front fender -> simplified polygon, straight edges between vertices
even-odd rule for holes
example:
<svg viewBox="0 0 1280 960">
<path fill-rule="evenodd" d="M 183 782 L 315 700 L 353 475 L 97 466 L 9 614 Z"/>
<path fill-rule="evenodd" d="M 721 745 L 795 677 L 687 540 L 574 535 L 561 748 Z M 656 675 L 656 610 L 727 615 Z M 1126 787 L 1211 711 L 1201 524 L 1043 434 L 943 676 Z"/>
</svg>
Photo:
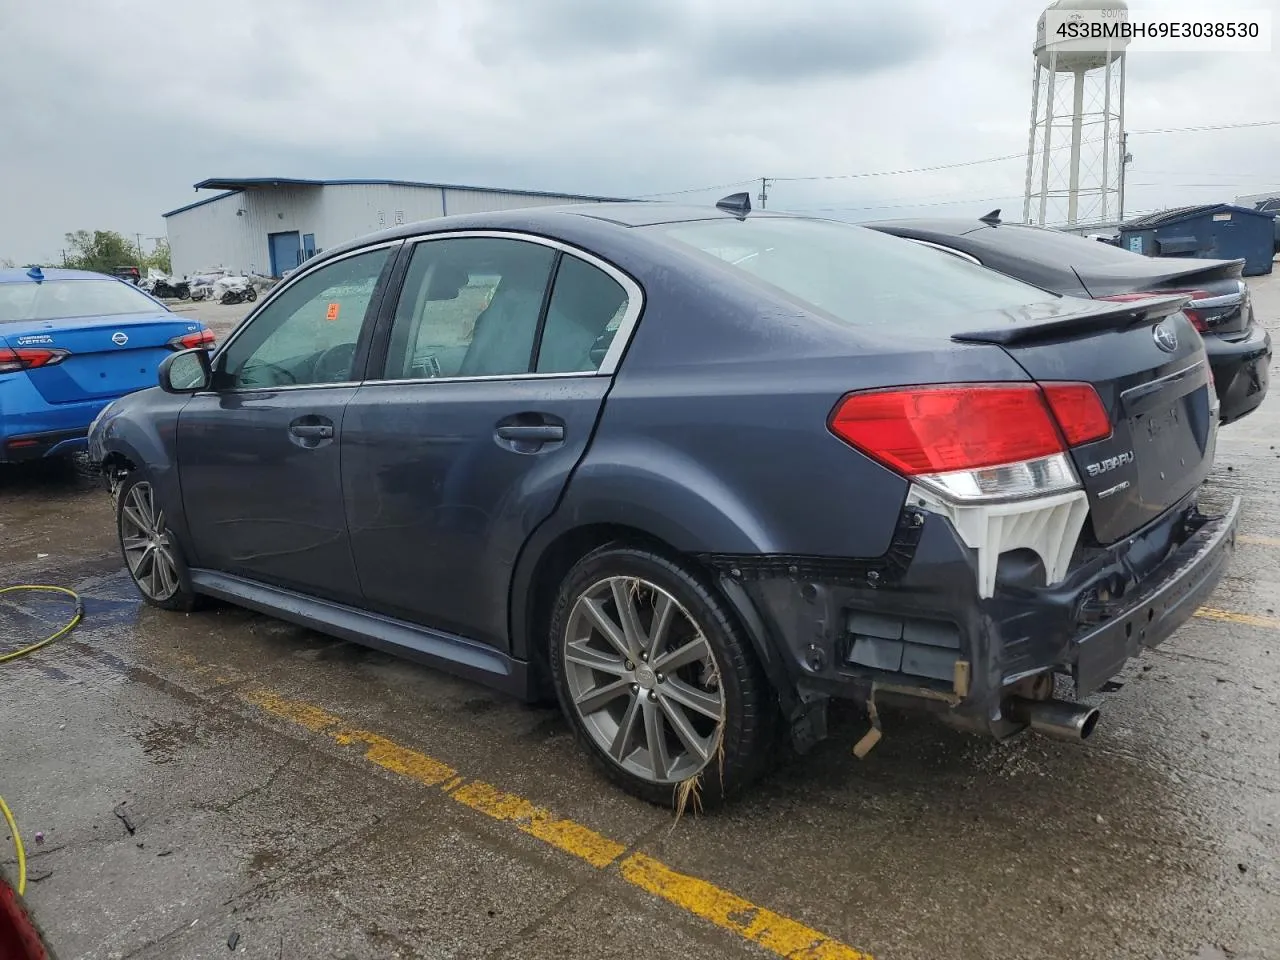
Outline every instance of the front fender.
<svg viewBox="0 0 1280 960">
<path fill-rule="evenodd" d="M 151 391 L 127 396 L 108 405 L 90 427 L 87 443 L 88 455 L 93 463 L 101 465 L 112 455 L 125 458 L 137 469 L 145 471 L 161 501 L 169 528 L 185 549 L 190 544 L 176 462 L 172 454 L 177 420 L 177 410 L 150 411 L 146 402 Z M 170 395 L 160 394 L 165 400 Z"/>
</svg>

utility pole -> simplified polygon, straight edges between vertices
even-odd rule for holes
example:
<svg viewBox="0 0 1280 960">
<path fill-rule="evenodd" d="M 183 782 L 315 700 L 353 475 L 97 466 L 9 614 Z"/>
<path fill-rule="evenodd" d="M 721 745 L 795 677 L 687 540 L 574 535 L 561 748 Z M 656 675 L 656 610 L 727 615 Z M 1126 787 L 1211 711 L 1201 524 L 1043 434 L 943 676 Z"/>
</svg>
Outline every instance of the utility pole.
<svg viewBox="0 0 1280 960">
<path fill-rule="evenodd" d="M 1120 140 L 1120 175 L 1118 195 L 1118 214 L 1117 219 L 1119 224 L 1123 224 L 1124 220 L 1125 188 L 1127 169 L 1128 164 L 1134 159 L 1127 149 L 1127 132 L 1122 132 Z"/>
<path fill-rule="evenodd" d="M 141 261 L 145 256 L 143 252 L 141 241 L 142 238 L 140 233 L 135 233 L 136 243 L 136 247 L 138 259 Z"/>
<path fill-rule="evenodd" d="M 767 194 L 768 186 L 773 181 L 769 178 L 762 177 L 760 180 L 761 188 L 760 186 L 759 203 L 761 209 L 765 209 L 767 205 Z"/>
</svg>

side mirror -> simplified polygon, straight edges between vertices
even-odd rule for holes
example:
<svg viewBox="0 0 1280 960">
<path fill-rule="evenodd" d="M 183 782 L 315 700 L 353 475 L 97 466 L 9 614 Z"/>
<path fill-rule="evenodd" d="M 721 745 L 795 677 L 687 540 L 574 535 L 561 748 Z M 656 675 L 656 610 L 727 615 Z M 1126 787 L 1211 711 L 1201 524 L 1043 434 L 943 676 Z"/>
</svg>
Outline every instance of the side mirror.
<svg viewBox="0 0 1280 960">
<path fill-rule="evenodd" d="M 158 385 L 166 392 L 177 394 L 190 393 L 208 389 L 212 380 L 212 371 L 208 351 L 203 348 L 192 348 L 173 353 L 162 360 L 158 368 Z"/>
</svg>

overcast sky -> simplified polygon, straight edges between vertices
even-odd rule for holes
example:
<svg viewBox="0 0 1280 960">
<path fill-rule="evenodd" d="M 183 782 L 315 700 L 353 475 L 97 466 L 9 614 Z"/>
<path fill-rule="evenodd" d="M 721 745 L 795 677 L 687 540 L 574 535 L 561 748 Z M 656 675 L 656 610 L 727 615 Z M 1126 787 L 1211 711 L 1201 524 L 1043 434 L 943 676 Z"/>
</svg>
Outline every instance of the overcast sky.
<svg viewBox="0 0 1280 960">
<path fill-rule="evenodd" d="M 0 0 L 0 260 L 55 259 L 68 230 L 105 228 L 149 238 L 164 234 L 162 212 L 199 198 L 191 184 L 215 176 L 394 178 L 626 196 L 717 186 L 688 198 L 709 201 L 756 177 L 826 176 L 922 167 L 1025 152 L 1030 109 L 1031 51 L 1040 4 L 1026 0 L 891 0 L 626 0 L 187 0 Z M 1280 55 L 1272 54 L 1163 54 L 1129 58 L 1127 125 L 1130 131 L 1280 119 Z M 1280 125 L 1253 129 L 1133 136 L 1128 211 L 1218 200 L 1280 187 Z M 1025 162 L 1016 159 L 925 174 L 775 183 L 769 207 L 824 211 L 850 220 L 931 212 L 975 213 L 1001 205 L 1020 214 Z M 1246 7 L 1274 7 L 1276 0 L 1257 0 Z"/>
</svg>

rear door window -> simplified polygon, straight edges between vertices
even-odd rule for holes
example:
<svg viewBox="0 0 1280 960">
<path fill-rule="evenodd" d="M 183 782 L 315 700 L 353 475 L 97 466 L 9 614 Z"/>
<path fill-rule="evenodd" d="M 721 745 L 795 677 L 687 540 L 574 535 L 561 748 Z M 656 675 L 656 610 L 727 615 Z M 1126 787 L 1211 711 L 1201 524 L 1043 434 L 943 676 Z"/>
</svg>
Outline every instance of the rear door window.
<svg viewBox="0 0 1280 960">
<path fill-rule="evenodd" d="M 501 237 L 456 237 L 418 242 L 407 272 L 392 327 L 385 372 L 388 380 L 486 377 L 528 374 L 531 370 L 539 322 L 557 251 L 544 245 Z"/>
<path fill-rule="evenodd" d="M 919 335 L 956 332 L 954 318 L 985 311 L 1015 311 L 1025 306 L 1058 300 L 1058 296 L 948 253 L 853 225 L 797 218 L 765 217 L 743 220 L 714 220 L 662 225 L 653 228 L 690 253 L 717 262 L 748 280 L 764 284 L 803 304 L 853 326 L 890 328 Z"/>
<path fill-rule="evenodd" d="M 557 272 L 537 356 L 536 373 L 594 372 L 598 370 L 618 330 L 621 319 L 630 304 L 628 294 L 620 284 L 601 269 L 567 253 L 562 258 Z"/>
</svg>

